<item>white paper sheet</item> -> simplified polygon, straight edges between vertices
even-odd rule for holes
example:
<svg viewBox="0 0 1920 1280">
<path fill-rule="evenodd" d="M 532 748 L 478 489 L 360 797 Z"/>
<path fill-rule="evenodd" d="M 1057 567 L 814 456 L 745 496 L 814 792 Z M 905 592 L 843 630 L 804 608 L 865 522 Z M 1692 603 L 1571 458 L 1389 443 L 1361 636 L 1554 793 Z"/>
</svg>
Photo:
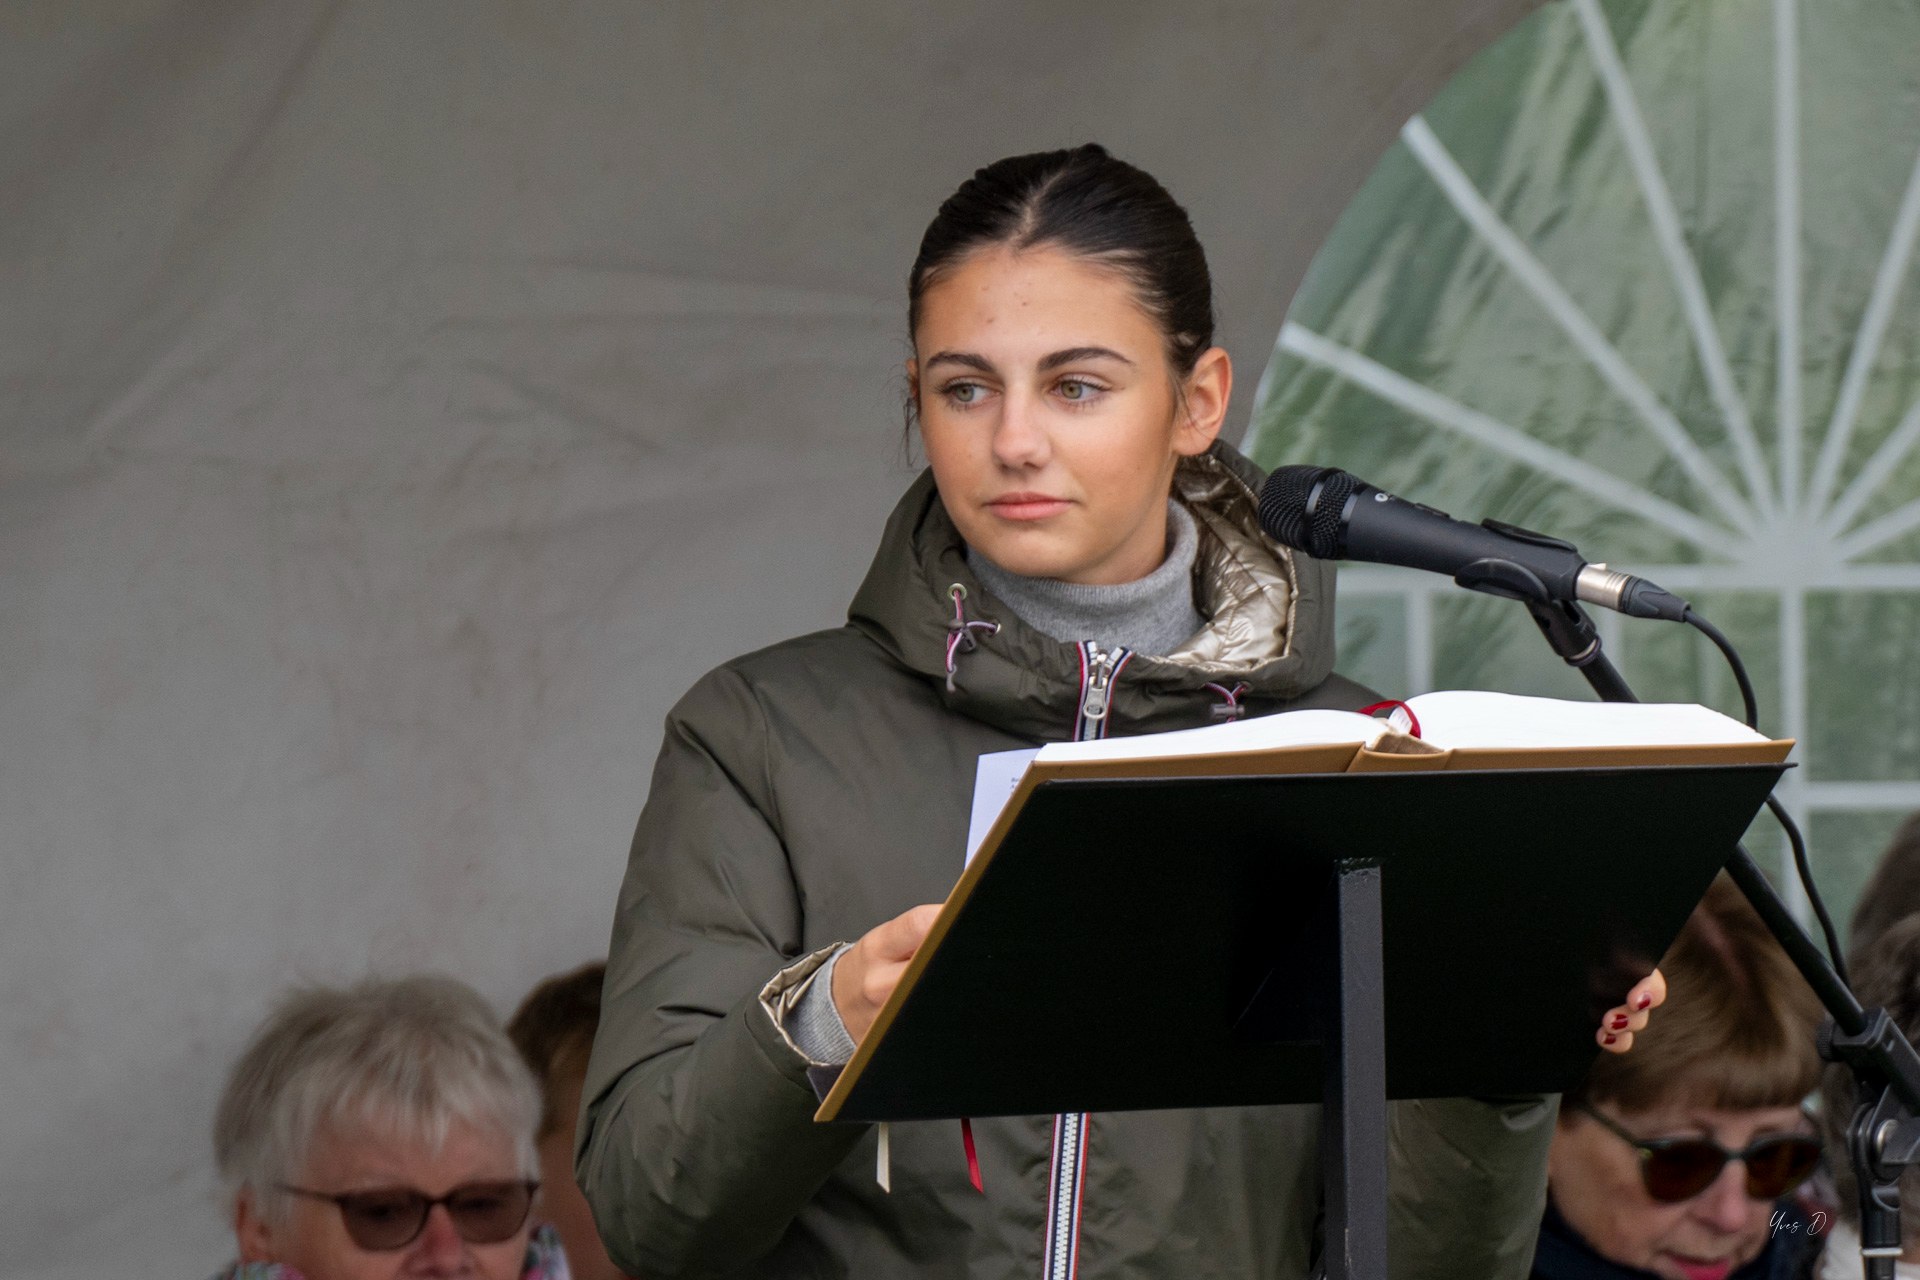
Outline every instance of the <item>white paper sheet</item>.
<svg viewBox="0 0 1920 1280">
<path fill-rule="evenodd" d="M 1039 749 L 1020 749 L 984 754 L 978 758 L 965 860 L 969 864 L 1003 809 L 1009 801 L 1028 765 L 1039 753 Z"/>
</svg>

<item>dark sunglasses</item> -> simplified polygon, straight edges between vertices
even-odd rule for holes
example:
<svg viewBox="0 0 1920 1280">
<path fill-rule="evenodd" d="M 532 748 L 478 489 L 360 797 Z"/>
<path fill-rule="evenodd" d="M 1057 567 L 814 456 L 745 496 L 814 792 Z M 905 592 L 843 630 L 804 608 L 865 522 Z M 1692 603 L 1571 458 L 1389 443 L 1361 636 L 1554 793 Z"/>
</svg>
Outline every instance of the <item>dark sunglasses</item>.
<svg viewBox="0 0 1920 1280">
<path fill-rule="evenodd" d="M 1764 1136 L 1740 1151 L 1729 1151 L 1706 1137 L 1676 1137 L 1643 1140 L 1632 1135 L 1617 1122 L 1588 1105 L 1580 1104 L 1576 1108 L 1637 1149 L 1640 1156 L 1640 1170 L 1647 1193 L 1656 1201 L 1671 1203 L 1692 1199 L 1712 1184 L 1729 1161 L 1738 1160 L 1744 1165 L 1747 1195 L 1757 1200 L 1771 1201 L 1780 1198 L 1804 1182 L 1816 1169 L 1823 1149 L 1818 1139 L 1802 1133 Z"/>
<path fill-rule="evenodd" d="M 335 1194 L 279 1183 L 282 1192 L 333 1203 L 341 1212 L 345 1229 L 355 1245 L 367 1251 L 392 1251 L 408 1245 L 419 1236 L 433 1207 L 444 1205 L 459 1236 L 469 1244 L 494 1244 L 510 1239 L 526 1223 L 539 1183 L 532 1181 L 463 1183 L 437 1199 L 407 1187 L 385 1188 Z"/>
</svg>

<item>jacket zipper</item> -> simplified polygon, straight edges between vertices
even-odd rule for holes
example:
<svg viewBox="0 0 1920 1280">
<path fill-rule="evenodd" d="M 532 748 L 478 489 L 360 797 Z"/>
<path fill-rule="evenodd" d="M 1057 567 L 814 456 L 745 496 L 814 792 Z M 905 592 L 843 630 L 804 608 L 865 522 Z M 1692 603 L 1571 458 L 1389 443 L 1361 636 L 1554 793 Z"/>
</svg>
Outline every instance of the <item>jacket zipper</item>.
<svg viewBox="0 0 1920 1280">
<path fill-rule="evenodd" d="M 1073 1280 L 1077 1267 L 1079 1219 L 1085 1168 L 1088 1114 L 1056 1115 L 1045 1243 L 1043 1249 L 1043 1280 Z M 1081 642 L 1081 687 L 1074 733 L 1075 741 L 1103 738 L 1107 735 L 1113 682 L 1132 654 L 1122 646 L 1106 652 L 1090 640 Z"/>
<path fill-rule="evenodd" d="M 1049 1201 L 1043 1272 L 1044 1280 L 1072 1280 L 1076 1272 L 1080 1198 L 1084 1176 L 1086 1113 L 1056 1115 L 1052 1172 L 1052 1185 Z"/>
<path fill-rule="evenodd" d="M 1074 737 L 1076 741 L 1106 737 L 1112 682 L 1131 652 L 1121 647 L 1105 652 L 1090 640 L 1081 643 L 1082 674 L 1080 699 Z"/>
</svg>

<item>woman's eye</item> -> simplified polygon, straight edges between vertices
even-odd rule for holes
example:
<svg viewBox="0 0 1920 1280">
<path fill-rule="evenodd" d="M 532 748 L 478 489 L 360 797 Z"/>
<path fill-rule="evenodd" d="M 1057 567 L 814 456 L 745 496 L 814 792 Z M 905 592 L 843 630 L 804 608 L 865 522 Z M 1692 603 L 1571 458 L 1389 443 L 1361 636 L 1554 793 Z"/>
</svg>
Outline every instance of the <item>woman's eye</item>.
<svg viewBox="0 0 1920 1280">
<path fill-rule="evenodd" d="M 967 406 L 979 403 L 984 397 L 985 390 L 980 384 L 968 382 L 950 384 L 943 389 L 943 395 L 952 403 L 962 406 Z"/>
<path fill-rule="evenodd" d="M 1100 389 L 1094 384 L 1083 380 L 1069 379 L 1061 382 L 1058 386 L 1058 391 L 1062 398 L 1071 402 L 1080 402 L 1092 399 Z"/>
<path fill-rule="evenodd" d="M 383 1224 L 400 1220 L 418 1211 L 417 1200 L 404 1194 L 383 1194 L 375 1193 L 355 1197 L 348 1206 L 354 1215 L 370 1223 Z"/>
</svg>

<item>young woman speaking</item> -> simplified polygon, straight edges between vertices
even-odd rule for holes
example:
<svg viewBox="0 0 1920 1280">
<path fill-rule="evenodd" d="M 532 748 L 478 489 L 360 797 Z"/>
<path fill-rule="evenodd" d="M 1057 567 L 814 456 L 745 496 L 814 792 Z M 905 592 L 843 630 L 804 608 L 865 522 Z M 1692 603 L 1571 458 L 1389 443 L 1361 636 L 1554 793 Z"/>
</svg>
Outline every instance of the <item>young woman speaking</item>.
<svg viewBox="0 0 1920 1280">
<path fill-rule="evenodd" d="M 910 405 L 930 467 L 899 502 L 846 624 L 722 664 L 672 711 L 620 900 L 577 1169 L 613 1258 L 636 1275 L 805 1277 L 1306 1277 L 1320 1243 L 1319 1109 L 1308 1106 L 980 1120 L 973 1124 L 985 1192 L 974 1190 L 954 1124 L 892 1125 L 891 1194 L 875 1184 L 873 1135 L 866 1126 L 816 1125 L 810 1069 L 846 1062 L 960 874 L 977 756 L 1042 741 L 1165 730 L 1307 706 L 1360 707 L 1374 697 L 1333 672 L 1332 569 L 1267 540 L 1254 517 L 1259 470 L 1217 440 L 1232 384 L 1229 356 L 1214 344 L 1210 274 L 1185 212 L 1154 179 L 1095 146 L 1005 159 L 977 172 L 937 212 L 909 274 Z M 1542 1206 L 1552 1099 L 1397 1103 L 1391 1130 L 1394 1271 L 1409 1276 L 1524 1276 Z M 1623 1049 L 1646 1015 L 1622 1009 L 1612 1034 Z"/>
</svg>

